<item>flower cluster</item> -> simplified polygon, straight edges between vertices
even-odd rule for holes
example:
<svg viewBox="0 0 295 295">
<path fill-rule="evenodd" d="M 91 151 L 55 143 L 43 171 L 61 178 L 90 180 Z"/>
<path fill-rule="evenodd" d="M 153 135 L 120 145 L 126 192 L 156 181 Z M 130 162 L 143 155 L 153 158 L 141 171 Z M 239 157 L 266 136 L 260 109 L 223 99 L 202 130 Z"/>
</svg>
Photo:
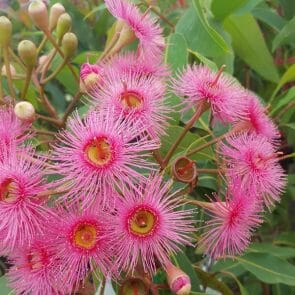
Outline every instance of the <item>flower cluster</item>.
<svg viewBox="0 0 295 295">
<path fill-rule="evenodd" d="M 76 111 L 64 122 L 66 127 L 58 133 L 50 151 L 42 155 L 31 146 L 29 140 L 34 134 L 33 122 L 35 118 L 34 109 L 27 113 L 26 104 L 0 107 L 0 237 L 0 254 L 8 256 L 12 266 L 8 273 L 10 284 L 18 294 L 69 294 L 79 291 L 92 276 L 110 278 L 125 282 L 131 279 L 145 282 L 155 274 L 160 267 L 166 271 L 169 288 L 176 294 L 189 294 L 191 288 L 190 279 L 183 271 L 175 267 L 170 260 L 171 256 L 186 246 L 194 246 L 193 234 L 196 230 L 203 231 L 199 245 L 204 248 L 204 252 L 213 258 L 241 253 L 248 246 L 253 232 L 262 222 L 262 213 L 266 207 L 270 209 L 278 202 L 285 185 L 284 173 L 278 162 L 279 132 L 257 97 L 245 89 L 232 77 L 220 71 L 216 72 L 203 65 L 189 66 L 175 78 L 169 80 L 169 68 L 163 61 L 165 43 L 161 28 L 148 10 L 142 13 L 137 6 L 124 0 L 105 0 L 107 9 L 116 19 L 115 34 L 96 64 L 84 63 L 80 71 L 80 91 L 84 93 L 89 107 L 87 113 L 83 117 Z M 194 114 L 184 129 L 185 133 L 192 127 L 204 112 L 211 111 L 215 123 L 228 126 L 230 131 L 211 142 L 217 144 L 218 171 L 224 176 L 225 197 L 215 194 L 208 202 L 195 202 L 208 211 L 209 219 L 200 229 L 195 229 L 194 210 L 186 208 L 183 204 L 193 200 L 184 198 L 187 190 L 174 190 L 173 181 L 166 181 L 172 165 L 173 179 L 186 183 L 191 190 L 197 185 L 197 168 L 189 156 L 203 148 L 199 146 L 177 159 L 170 161 L 177 146 L 185 135 L 181 134 L 163 158 L 159 153 L 162 138 L 166 133 L 169 116 L 173 110 L 169 104 L 169 96 L 172 92 L 181 97 L 183 112 L 194 109 Z M 46 30 L 46 23 L 39 16 L 43 4 L 31 3 L 29 10 L 41 30 Z M 61 23 L 66 24 L 68 17 L 64 12 L 64 8 L 59 3 L 54 10 L 61 17 L 53 22 L 52 15 L 50 30 Z M 122 48 L 135 40 L 139 41 L 136 52 L 121 52 Z"/>
<path fill-rule="evenodd" d="M 211 108 L 215 124 L 220 123 L 231 126 L 229 131 L 216 140 L 218 146 L 221 165 L 219 172 L 225 176 L 225 182 L 227 189 L 225 200 L 215 195 L 211 203 L 198 203 L 207 210 L 211 218 L 203 228 L 204 232 L 199 243 L 207 254 L 215 258 L 230 255 L 240 254 L 250 244 L 251 234 L 259 225 L 262 221 L 261 215 L 266 205 L 269 209 L 273 207 L 275 202 L 280 200 L 280 196 L 285 185 L 285 177 L 284 172 L 279 163 L 277 148 L 280 135 L 275 125 L 267 115 L 266 111 L 257 96 L 244 88 L 231 77 L 222 73 L 223 68 L 217 73 L 204 66 L 191 65 L 173 81 L 172 88 L 175 93 L 183 97 L 184 111 L 193 107 L 197 110 Z M 201 149 L 197 148 L 191 154 Z"/>
</svg>

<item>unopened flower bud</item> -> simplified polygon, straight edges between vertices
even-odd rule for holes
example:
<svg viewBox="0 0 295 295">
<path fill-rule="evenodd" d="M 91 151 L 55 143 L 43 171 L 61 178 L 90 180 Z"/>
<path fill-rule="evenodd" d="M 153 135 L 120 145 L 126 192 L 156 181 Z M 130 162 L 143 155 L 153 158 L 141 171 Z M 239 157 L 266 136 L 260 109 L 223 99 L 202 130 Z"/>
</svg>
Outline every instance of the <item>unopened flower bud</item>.
<svg viewBox="0 0 295 295">
<path fill-rule="evenodd" d="M 76 35 L 73 33 L 66 33 L 63 38 L 62 41 L 62 47 L 65 57 L 69 59 L 73 57 L 76 52 L 76 50 L 78 45 L 78 41 Z"/>
<path fill-rule="evenodd" d="M 28 68 L 32 68 L 36 65 L 37 57 L 37 49 L 34 43 L 28 40 L 24 40 L 20 42 L 18 46 L 18 53 L 20 57 L 24 63 Z"/>
<path fill-rule="evenodd" d="M 9 64 L 10 72 L 13 79 L 16 75 L 16 72 L 15 67 L 11 64 Z M 4 65 L 3 65 L 1 70 L 2 76 L 7 76 L 6 66 Z"/>
<path fill-rule="evenodd" d="M 0 47 L 3 47 L 8 45 L 11 39 L 12 29 L 12 24 L 10 20 L 6 17 L 5 16 L 1 16 L 0 19 Z"/>
<path fill-rule="evenodd" d="M 37 27 L 43 31 L 47 31 L 49 26 L 48 24 L 49 22 L 48 18 L 48 14 L 46 5 L 42 1 L 38 1 L 36 0 L 31 3 L 28 9 L 29 14 L 32 20 Z"/>
<path fill-rule="evenodd" d="M 189 276 L 184 272 L 180 269 L 176 267 L 172 264 L 170 263 L 167 267 L 166 272 L 168 284 L 170 288 L 170 289 L 174 294 L 181 295 L 187 295 L 190 293 L 191 289 L 191 282 Z"/>
<path fill-rule="evenodd" d="M 119 37 L 115 45 L 112 49 L 109 54 L 113 55 L 114 54 L 118 52 L 125 46 L 133 42 L 136 38 L 135 34 L 131 28 L 126 22 L 122 21 L 118 21 L 116 25 L 115 34 L 117 34 L 120 36 Z"/>
<path fill-rule="evenodd" d="M 137 295 L 135 294 L 147 295 L 149 290 L 148 285 L 147 287 L 145 283 L 142 279 L 136 278 L 127 278 L 122 284 L 119 291 L 119 295 L 130 295 L 132 294 Z"/>
<path fill-rule="evenodd" d="M 35 119 L 35 110 L 33 106 L 30 102 L 25 101 L 21 101 L 16 104 L 14 108 L 14 112 L 17 118 L 19 118 L 21 121 L 30 122 L 30 123 L 34 121 Z"/>
<path fill-rule="evenodd" d="M 72 25 L 72 21 L 71 16 L 67 13 L 63 13 L 58 19 L 56 27 L 56 36 L 58 40 L 59 45 L 63 37 L 66 33 L 70 31 Z"/>
<path fill-rule="evenodd" d="M 63 5 L 61 3 L 57 3 L 53 5 L 50 10 L 49 23 L 49 29 L 50 31 L 54 30 L 57 24 L 59 18 L 64 12 L 65 14 L 65 9 Z"/>
<path fill-rule="evenodd" d="M 192 183 L 192 181 L 195 185 L 198 178 L 197 168 L 195 162 L 190 159 L 186 157 L 179 157 L 173 162 L 172 167 L 172 173 L 175 178 L 179 181 L 185 183 Z"/>
<path fill-rule="evenodd" d="M 80 88 L 81 92 L 88 93 L 90 93 L 96 89 L 98 88 L 101 83 L 102 79 L 102 72 L 101 68 L 97 65 L 93 65 L 88 63 L 84 63 L 81 67 L 80 76 Z"/>
</svg>

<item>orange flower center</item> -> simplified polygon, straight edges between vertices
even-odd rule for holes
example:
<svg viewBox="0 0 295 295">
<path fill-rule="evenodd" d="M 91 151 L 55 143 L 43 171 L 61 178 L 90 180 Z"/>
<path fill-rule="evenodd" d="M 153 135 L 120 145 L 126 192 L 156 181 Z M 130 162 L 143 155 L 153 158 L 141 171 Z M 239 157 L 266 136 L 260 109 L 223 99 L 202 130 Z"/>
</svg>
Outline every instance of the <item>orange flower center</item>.
<svg viewBox="0 0 295 295">
<path fill-rule="evenodd" d="M 147 208 L 139 208 L 134 211 L 131 214 L 128 220 L 129 229 L 131 233 L 137 236 L 144 237 L 152 234 L 157 224 L 158 219 L 155 213 L 151 210 Z"/>
<path fill-rule="evenodd" d="M 81 224 L 77 226 L 74 230 L 73 237 L 73 244 L 78 247 L 83 249 L 88 250 L 92 249 L 96 244 L 97 240 L 97 235 L 98 233 L 96 227 L 90 224 L 86 223 L 85 224 Z"/>
<path fill-rule="evenodd" d="M 102 166 L 106 164 L 111 160 L 112 152 L 111 146 L 106 138 L 102 137 L 103 138 L 96 138 L 87 146 L 85 151 L 88 159 L 90 162 L 98 166 Z"/>
</svg>

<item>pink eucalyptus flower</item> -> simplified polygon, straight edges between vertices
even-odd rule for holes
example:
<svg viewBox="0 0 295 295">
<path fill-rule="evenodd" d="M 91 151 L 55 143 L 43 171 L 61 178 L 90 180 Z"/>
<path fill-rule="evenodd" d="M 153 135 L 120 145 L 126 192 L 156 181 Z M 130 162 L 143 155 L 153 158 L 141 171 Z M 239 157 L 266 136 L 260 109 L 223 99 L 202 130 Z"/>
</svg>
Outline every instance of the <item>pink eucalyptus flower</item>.
<svg viewBox="0 0 295 295">
<path fill-rule="evenodd" d="M 111 14 L 128 26 L 139 41 L 140 51 L 143 56 L 148 56 L 150 59 L 159 61 L 159 57 L 161 57 L 164 49 L 165 45 L 164 39 L 162 35 L 162 30 L 160 26 L 156 23 L 157 21 L 148 13 L 142 14 L 139 10 L 135 5 L 124 0 L 105 0 L 107 7 Z"/>
<path fill-rule="evenodd" d="M 240 136 L 230 137 L 226 140 L 228 144 L 223 144 L 222 150 L 222 154 L 225 158 L 227 167 L 226 172 L 229 177 L 240 177 L 243 186 L 247 189 L 254 190 L 263 198 L 266 205 L 271 206 L 275 201 L 279 201 L 280 197 L 285 185 L 285 177 L 283 169 L 281 167 L 277 158 L 277 154 L 273 145 L 265 137 L 254 135 L 241 134 Z"/>
<path fill-rule="evenodd" d="M 58 217 L 51 220 L 48 230 L 48 242 L 54 251 L 53 259 L 58 262 L 55 266 L 55 274 L 63 284 L 65 292 L 70 294 L 78 289 L 80 284 L 84 282 L 89 271 L 98 273 L 101 272 L 106 276 L 111 275 L 111 270 L 115 272 L 112 263 L 111 258 L 113 254 L 111 245 L 109 241 L 108 225 L 112 217 L 98 208 L 93 207 L 86 210 L 81 210 L 79 204 L 74 204 L 67 206 L 67 210 L 57 207 Z"/>
<path fill-rule="evenodd" d="M 248 92 L 244 95 L 246 103 L 244 113 L 244 117 L 237 121 L 234 127 L 235 128 L 251 133 L 257 134 L 266 137 L 268 140 L 273 141 L 279 138 L 280 136 L 278 129 L 269 117 L 265 113 L 266 109 L 262 105 L 257 97 L 252 93 Z"/>
<path fill-rule="evenodd" d="M 122 73 L 110 72 L 102 88 L 93 98 L 95 102 L 100 103 L 102 109 L 114 108 L 116 117 L 123 116 L 136 123 L 142 132 L 147 131 L 152 138 L 157 138 L 164 133 L 165 126 L 167 125 L 167 113 L 169 112 L 169 108 L 164 101 L 165 89 L 164 82 L 153 76 L 143 76 L 139 73 Z"/>
<path fill-rule="evenodd" d="M 169 254 L 180 250 L 180 245 L 185 245 L 190 244 L 191 239 L 190 235 L 194 230 L 191 210 L 180 210 L 181 205 L 176 200 L 174 194 L 169 194 L 169 183 L 162 184 L 162 178 L 158 176 L 152 176 L 144 182 L 139 185 L 136 189 L 123 191 L 123 198 L 118 201 L 117 208 L 117 214 L 114 216 L 110 225 L 113 238 L 112 242 L 116 250 L 116 264 L 118 268 L 132 273 L 141 256 L 144 270 L 153 274 L 156 270 L 155 258 L 164 265 L 167 263 Z"/>
<path fill-rule="evenodd" d="M 164 78 L 169 75 L 169 71 L 166 65 L 159 63 L 152 62 L 146 58 L 143 57 L 133 52 L 124 53 L 116 55 L 105 65 L 107 73 L 112 72 L 123 74 L 133 73 L 138 75 L 147 76 L 152 75 L 150 76 L 155 76 L 160 78 Z"/>
<path fill-rule="evenodd" d="M 21 143 L 29 137 L 29 133 L 27 132 L 26 132 L 30 125 L 29 123 L 26 123 L 20 120 L 15 116 L 14 111 L 12 107 L 0 107 L 0 161 L 1 159 L 1 155 L 3 151 L 3 147 L 6 147 L 11 145 L 18 144 L 17 145 Z"/>
<path fill-rule="evenodd" d="M 225 202 L 222 202 L 218 196 L 216 196 L 217 201 L 209 203 L 205 208 L 210 216 L 209 220 L 203 228 L 205 231 L 202 235 L 198 245 L 204 249 L 205 253 L 214 258 L 222 257 L 226 255 L 234 255 L 239 254 L 245 250 L 249 245 L 252 233 L 262 222 L 260 215 L 261 207 L 254 192 L 251 192 L 242 190 L 239 184 L 229 189 Z M 248 196 L 252 193 L 251 197 Z"/>
<path fill-rule="evenodd" d="M 81 91 L 85 92 L 90 94 L 95 91 L 100 87 L 103 82 L 103 78 L 104 72 L 103 67 L 93 64 L 88 63 L 84 63 L 81 67 L 80 72 L 80 87 Z"/>
<path fill-rule="evenodd" d="M 60 133 L 60 143 L 56 145 L 53 153 L 53 157 L 56 161 L 56 171 L 65 177 L 57 183 L 64 185 L 64 190 L 70 190 L 64 195 L 63 199 L 72 198 L 73 194 L 77 199 L 81 191 L 84 195 L 83 202 L 84 205 L 89 205 L 98 198 L 102 197 L 103 204 L 108 201 L 109 193 L 109 186 L 122 188 L 125 184 L 132 185 L 133 181 L 138 181 L 144 177 L 136 170 L 137 168 L 148 169 L 152 169 L 153 164 L 145 159 L 151 150 L 155 149 L 159 146 L 142 134 L 142 130 L 139 125 L 125 120 L 123 115 L 119 115 L 115 117 L 113 111 L 109 110 L 102 112 L 91 111 L 83 121 L 77 113 L 68 121 L 68 130 L 65 130 Z"/>
<path fill-rule="evenodd" d="M 23 247 L 16 249 L 12 254 L 11 252 L 10 260 L 13 265 L 10 269 L 8 273 L 9 284 L 17 294 L 27 295 L 31 294 L 36 295 L 50 294 L 55 295 L 60 295 L 65 293 L 61 292 L 63 288 L 57 284 L 53 269 L 55 262 L 53 259 L 53 252 L 48 246 L 48 242 L 43 238 L 37 238 L 30 245 L 28 244 Z"/>
<path fill-rule="evenodd" d="M 173 89 L 177 95 L 185 97 L 186 110 L 192 107 L 195 107 L 201 103 L 210 105 L 212 111 L 215 118 L 225 123 L 230 123 L 235 122 L 238 118 L 242 118 L 244 114 L 243 89 L 234 78 L 219 71 L 218 73 L 205 66 L 198 65 L 194 65 L 191 67 L 189 66 L 173 83 Z"/>
<path fill-rule="evenodd" d="M 44 228 L 47 219 L 51 211 L 44 205 L 44 199 L 37 195 L 49 187 L 45 184 L 44 175 L 44 161 L 38 158 L 34 159 L 39 163 L 33 163 L 26 158 L 33 157 L 33 154 L 24 154 L 11 151 L 9 155 L 4 155 L 3 163 L 0 166 L 0 213 L 1 217 L 0 226 L 0 232 L 6 232 L 3 242 L 10 250 L 17 246 L 21 246 L 30 242 L 36 233 L 40 233 Z"/>
</svg>

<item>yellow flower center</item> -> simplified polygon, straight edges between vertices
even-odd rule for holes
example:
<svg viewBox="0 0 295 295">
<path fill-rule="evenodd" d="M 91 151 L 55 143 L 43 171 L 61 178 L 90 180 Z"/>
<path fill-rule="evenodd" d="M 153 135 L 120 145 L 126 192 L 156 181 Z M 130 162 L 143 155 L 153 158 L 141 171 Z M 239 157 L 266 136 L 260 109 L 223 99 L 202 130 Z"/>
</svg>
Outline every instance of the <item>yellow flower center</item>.
<svg viewBox="0 0 295 295">
<path fill-rule="evenodd" d="M 106 164 L 111 160 L 112 152 L 111 146 L 106 138 L 102 137 L 103 138 L 99 138 L 95 139 L 87 146 L 85 151 L 88 159 L 90 162 L 98 166 L 102 166 Z"/>
<path fill-rule="evenodd" d="M 97 240 L 97 231 L 96 227 L 90 224 L 86 223 L 85 224 L 81 224 L 77 226 L 74 230 L 73 237 L 73 244 L 78 247 L 83 249 L 88 250 L 92 249 L 96 244 Z"/>
<path fill-rule="evenodd" d="M 147 208 L 139 208 L 133 212 L 129 218 L 128 222 L 129 226 L 129 229 L 131 233 L 137 236 L 144 237 L 152 234 L 157 224 L 158 219 L 154 212 L 151 210 Z"/>
<path fill-rule="evenodd" d="M 0 200 L 8 202 L 12 202 L 16 200 L 15 190 L 17 187 L 16 183 L 13 181 L 14 180 L 9 178 L 5 180 L 0 184 Z"/>
<path fill-rule="evenodd" d="M 131 108 L 135 109 L 141 106 L 143 102 L 143 100 L 139 95 L 134 92 L 125 91 L 121 96 L 121 102 L 124 108 Z"/>
</svg>

